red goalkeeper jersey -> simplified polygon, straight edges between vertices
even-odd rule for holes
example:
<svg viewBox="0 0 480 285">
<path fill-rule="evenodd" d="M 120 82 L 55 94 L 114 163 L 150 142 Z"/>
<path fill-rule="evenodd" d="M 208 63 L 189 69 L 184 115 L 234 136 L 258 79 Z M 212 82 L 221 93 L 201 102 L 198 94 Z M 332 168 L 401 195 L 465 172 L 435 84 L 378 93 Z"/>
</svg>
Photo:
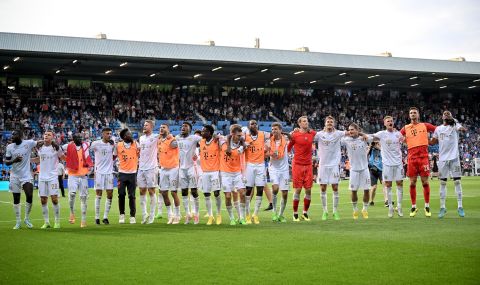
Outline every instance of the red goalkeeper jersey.
<svg viewBox="0 0 480 285">
<path fill-rule="evenodd" d="M 312 130 L 308 131 L 310 132 L 305 133 L 298 131 L 292 133 L 290 141 L 288 145 L 288 151 L 290 152 L 293 147 L 294 149 L 294 154 L 293 163 L 300 165 L 312 165 L 312 146 L 316 132 Z"/>
</svg>

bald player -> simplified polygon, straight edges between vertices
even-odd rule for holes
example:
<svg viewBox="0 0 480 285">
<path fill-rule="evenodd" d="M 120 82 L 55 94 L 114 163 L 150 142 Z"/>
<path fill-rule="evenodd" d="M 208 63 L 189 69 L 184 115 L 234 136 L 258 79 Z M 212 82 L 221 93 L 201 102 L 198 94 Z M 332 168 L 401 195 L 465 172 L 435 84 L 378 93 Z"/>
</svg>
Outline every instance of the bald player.
<svg viewBox="0 0 480 285">
<path fill-rule="evenodd" d="M 12 131 L 12 143 L 6 146 L 5 163 L 7 166 L 11 166 L 10 180 L 9 189 L 13 196 L 13 206 L 16 219 L 16 223 L 13 229 L 21 229 L 21 207 L 20 203 L 21 193 L 22 189 L 25 193 L 26 198 L 25 209 L 25 215 L 24 222 L 28 229 L 33 227 L 33 226 L 30 220 L 30 213 L 32 208 L 33 194 L 33 179 L 30 168 L 30 159 L 32 151 L 37 145 L 37 142 L 30 140 L 23 140 L 23 132 L 19 130 Z"/>
</svg>

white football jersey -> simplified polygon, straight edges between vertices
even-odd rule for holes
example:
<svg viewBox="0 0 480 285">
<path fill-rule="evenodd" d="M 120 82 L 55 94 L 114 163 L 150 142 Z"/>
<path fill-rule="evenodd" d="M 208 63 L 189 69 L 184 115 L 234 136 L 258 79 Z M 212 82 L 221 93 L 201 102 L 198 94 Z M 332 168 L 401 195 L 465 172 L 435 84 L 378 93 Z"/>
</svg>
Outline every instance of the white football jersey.
<svg viewBox="0 0 480 285">
<path fill-rule="evenodd" d="M 115 146 L 109 143 L 105 143 L 101 140 L 97 140 L 91 143 L 90 149 L 93 150 L 95 158 L 95 174 L 113 174 L 113 160 L 114 150 Z"/>
<path fill-rule="evenodd" d="M 63 152 L 60 148 L 57 152 L 52 146 L 46 146 L 44 145 L 38 150 L 38 154 L 40 159 L 40 166 L 39 181 L 50 181 L 58 179 L 58 168 L 59 158 L 63 156 Z"/>
<path fill-rule="evenodd" d="M 193 157 L 198 144 L 202 138 L 201 136 L 195 135 L 190 135 L 186 137 L 181 137 L 183 136 L 177 134 L 176 139 L 178 143 L 179 151 L 180 169 L 187 169 L 193 166 L 194 165 L 193 161 Z"/>
<path fill-rule="evenodd" d="M 142 135 L 139 140 L 140 145 L 139 170 L 149 170 L 158 167 L 158 134 L 151 134 L 148 136 Z"/>
<path fill-rule="evenodd" d="M 18 145 L 14 143 L 8 144 L 6 150 L 5 157 L 13 159 L 20 156 L 22 157 L 22 161 L 15 163 L 11 165 L 11 176 L 21 178 L 31 178 L 30 160 L 32 151 L 36 146 L 36 142 L 32 140 L 22 140 L 22 144 Z"/>
<path fill-rule="evenodd" d="M 381 151 L 382 161 L 383 165 L 391 166 L 395 166 L 402 165 L 402 156 L 400 138 L 402 137 L 401 133 L 397 130 L 393 130 L 392 132 L 386 130 L 382 130 L 372 135 L 380 139 Z"/>
<path fill-rule="evenodd" d="M 342 139 L 342 144 L 346 145 L 347 152 L 350 162 L 351 170 L 358 171 L 368 169 L 368 160 L 367 156 L 368 148 L 368 144 L 373 139 L 369 138 L 367 142 L 361 137 L 354 138 L 350 137 L 346 137 Z"/>
<path fill-rule="evenodd" d="M 341 161 L 341 140 L 345 135 L 345 131 L 334 130 L 333 132 L 320 131 L 316 133 L 314 140 L 316 142 L 318 142 L 318 149 L 319 163 L 321 167 L 328 166 L 326 167 L 334 166 L 338 166 Z"/>
<path fill-rule="evenodd" d="M 457 159 L 459 156 L 459 147 L 458 149 L 459 141 L 458 131 L 462 126 L 459 124 L 457 122 L 455 126 L 443 125 L 437 127 L 433 135 L 434 138 L 438 139 L 439 147 L 439 161 L 445 161 Z"/>
</svg>

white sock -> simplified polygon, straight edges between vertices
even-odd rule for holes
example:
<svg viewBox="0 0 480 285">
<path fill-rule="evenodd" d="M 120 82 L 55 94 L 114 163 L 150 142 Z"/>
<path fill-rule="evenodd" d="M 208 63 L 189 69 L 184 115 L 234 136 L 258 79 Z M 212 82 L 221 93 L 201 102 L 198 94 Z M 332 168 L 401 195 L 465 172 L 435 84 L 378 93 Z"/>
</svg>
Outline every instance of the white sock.
<svg viewBox="0 0 480 285">
<path fill-rule="evenodd" d="M 217 215 L 221 215 L 221 210 L 222 200 L 220 196 L 221 195 L 215 197 L 216 202 L 217 214 Z"/>
<path fill-rule="evenodd" d="M 70 212 L 71 214 L 75 214 L 75 206 L 76 192 L 70 192 L 69 195 L 69 202 Z"/>
<path fill-rule="evenodd" d="M 190 216 L 189 201 L 189 200 L 188 196 L 182 196 L 182 200 L 185 211 L 185 215 L 188 216 Z"/>
<path fill-rule="evenodd" d="M 328 212 L 327 201 L 327 195 L 326 190 L 324 193 L 322 190 L 321 195 L 321 197 L 323 212 Z"/>
<path fill-rule="evenodd" d="M 279 215 L 282 216 L 283 216 L 285 208 L 286 208 L 287 200 L 282 197 L 281 202 Z"/>
<path fill-rule="evenodd" d="M 425 207 L 429 207 L 429 203 L 425 203 Z"/>
<path fill-rule="evenodd" d="M 446 188 L 447 182 L 442 180 L 440 182 L 440 208 L 444 208 L 446 207 L 446 203 L 447 187 Z"/>
<path fill-rule="evenodd" d="M 234 206 L 237 212 L 237 215 L 240 219 L 240 203 L 241 202 L 238 201 L 234 202 Z"/>
<path fill-rule="evenodd" d="M 108 199 L 108 197 L 105 202 L 105 209 L 103 219 L 108 219 L 108 215 L 110 211 L 112 202 L 112 199 Z"/>
<path fill-rule="evenodd" d="M 234 220 L 234 216 L 233 212 L 232 205 L 228 206 L 226 206 L 226 207 L 230 220 Z"/>
<path fill-rule="evenodd" d="M 211 197 L 209 196 L 204 198 L 206 199 L 205 200 L 207 212 L 209 216 L 213 216 L 213 212 L 212 208 Z"/>
<path fill-rule="evenodd" d="M 339 195 L 338 191 L 333 191 L 333 213 L 336 213 L 337 211 L 338 206 L 339 202 Z"/>
<path fill-rule="evenodd" d="M 32 203 L 30 203 L 26 202 L 25 207 L 25 219 L 29 219 L 30 217 L 30 215 L 32 207 Z"/>
<path fill-rule="evenodd" d="M 272 203 L 273 211 L 274 215 L 277 215 L 277 205 L 276 207 L 277 201 L 277 194 L 272 194 Z"/>
<path fill-rule="evenodd" d="M 392 201 L 392 188 L 390 187 L 386 187 L 387 195 L 388 205 L 390 210 L 393 206 Z"/>
<path fill-rule="evenodd" d="M 179 218 L 180 218 L 181 214 L 180 216 L 180 206 L 175 206 L 175 216 Z"/>
<path fill-rule="evenodd" d="M 49 222 L 49 214 L 48 205 L 46 204 L 44 205 L 42 205 L 42 213 L 45 223 L 48 224 Z"/>
<path fill-rule="evenodd" d="M 356 211 L 358 210 L 357 206 L 357 202 L 352 202 L 353 210 Z"/>
<path fill-rule="evenodd" d="M 240 203 L 240 214 L 239 218 L 242 219 L 246 218 L 245 217 L 246 211 L 246 204 L 244 203 Z"/>
<path fill-rule="evenodd" d="M 58 202 L 57 204 L 53 204 L 54 214 L 55 219 L 55 223 L 58 223 L 60 220 L 60 206 Z"/>
<path fill-rule="evenodd" d="M 152 194 L 150 194 L 150 218 L 153 218 L 155 215 L 155 213 L 157 205 L 156 206 L 157 200 L 156 193 Z"/>
<path fill-rule="evenodd" d="M 16 220 L 17 223 L 21 223 L 21 204 L 14 204 L 13 206 L 15 214 Z"/>
<path fill-rule="evenodd" d="M 397 186 L 397 206 L 400 210 L 402 208 L 403 194 L 403 187 L 401 186 Z"/>
<path fill-rule="evenodd" d="M 146 195 L 140 195 L 140 207 L 142 214 L 142 216 L 146 216 L 147 215 L 146 200 Z"/>
<path fill-rule="evenodd" d="M 100 210 L 101 196 L 99 196 L 97 195 L 95 199 L 95 219 L 99 219 L 100 215 Z"/>
<path fill-rule="evenodd" d="M 258 213 L 261 206 L 262 200 L 263 197 L 261 196 L 256 196 L 255 206 L 254 213 L 255 216 L 258 216 Z"/>
<path fill-rule="evenodd" d="M 162 215 L 163 211 L 164 200 L 162 195 L 160 194 L 162 193 L 160 193 L 157 198 L 157 213 L 161 215 Z"/>
<path fill-rule="evenodd" d="M 82 222 L 86 222 L 87 208 L 87 196 L 82 196 L 80 197 L 81 203 L 81 220 Z"/>
<path fill-rule="evenodd" d="M 463 208 L 462 189 L 461 181 L 459 180 L 455 180 L 454 182 L 455 186 L 455 190 L 457 197 L 457 204 L 458 208 Z"/>
<path fill-rule="evenodd" d="M 368 211 L 368 209 L 369 203 L 367 202 L 363 202 L 363 209 L 364 211 Z"/>
<path fill-rule="evenodd" d="M 172 208 L 171 204 L 170 206 L 166 206 L 167 210 L 167 214 L 168 218 L 169 218 L 173 217 Z"/>
<path fill-rule="evenodd" d="M 194 212 L 197 217 L 199 214 L 199 197 L 195 197 L 197 198 L 194 198 Z"/>
<path fill-rule="evenodd" d="M 250 215 L 250 204 L 251 200 L 249 196 L 246 196 L 245 198 L 246 202 L 245 205 L 246 213 L 245 211 L 246 215 Z"/>
</svg>

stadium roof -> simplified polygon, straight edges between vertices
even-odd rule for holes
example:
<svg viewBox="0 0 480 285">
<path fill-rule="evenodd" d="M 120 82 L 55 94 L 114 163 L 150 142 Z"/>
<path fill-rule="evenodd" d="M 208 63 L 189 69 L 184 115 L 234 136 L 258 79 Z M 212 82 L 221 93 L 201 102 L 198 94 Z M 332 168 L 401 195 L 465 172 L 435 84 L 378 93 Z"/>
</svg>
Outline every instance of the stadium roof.
<svg viewBox="0 0 480 285">
<path fill-rule="evenodd" d="M 0 64 L 4 67 L 3 72 L 7 74 L 24 75 L 44 75 L 78 78 L 82 77 L 109 81 L 133 80 L 147 83 L 214 84 L 223 86 L 276 87 L 301 87 L 349 86 L 364 88 L 381 88 L 438 89 L 442 87 L 448 89 L 472 90 L 480 88 L 480 62 L 475 62 L 370 56 L 249 48 L 145 42 L 56 36 L 9 33 L 0 33 Z"/>
</svg>

